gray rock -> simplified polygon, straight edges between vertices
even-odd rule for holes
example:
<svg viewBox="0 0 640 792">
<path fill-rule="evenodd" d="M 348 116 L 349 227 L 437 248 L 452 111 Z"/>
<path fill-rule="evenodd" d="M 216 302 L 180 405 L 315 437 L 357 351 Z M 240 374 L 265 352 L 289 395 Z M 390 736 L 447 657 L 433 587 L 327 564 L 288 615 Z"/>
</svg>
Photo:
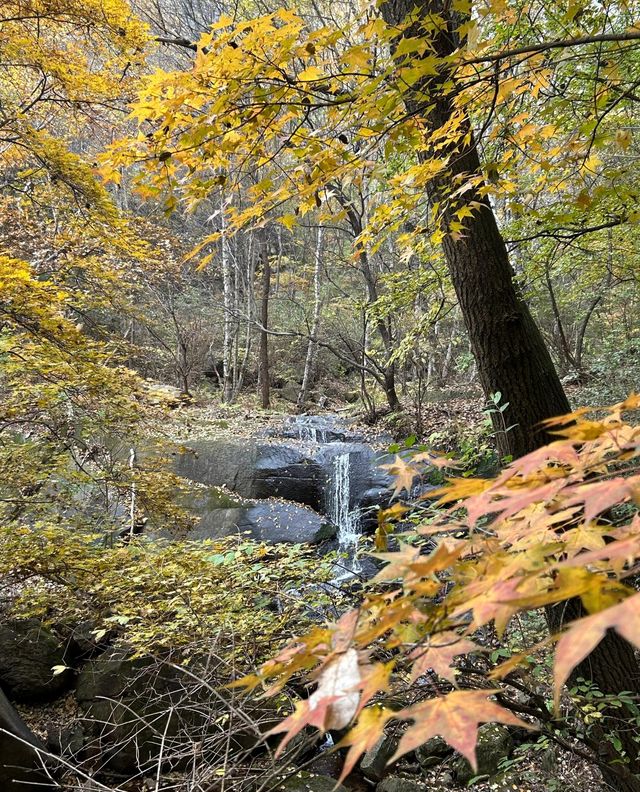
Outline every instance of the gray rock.
<svg viewBox="0 0 640 792">
<path fill-rule="evenodd" d="M 425 788 L 424 782 L 417 781 L 413 779 L 405 778 L 398 776 L 389 776 L 376 786 L 376 792 L 424 792 Z"/>
<path fill-rule="evenodd" d="M 128 660 L 116 651 L 111 651 L 86 665 L 78 677 L 76 696 L 84 717 L 82 724 L 87 740 L 86 755 L 100 761 L 100 766 L 113 772 L 129 775 L 149 769 L 162 753 L 170 767 L 174 761 L 175 742 L 181 731 L 181 717 L 173 708 L 178 705 L 182 697 L 181 681 L 178 673 L 168 666 L 157 664 L 149 659 Z M 166 751 L 161 746 L 164 738 Z"/>
<path fill-rule="evenodd" d="M 96 622 L 92 620 L 85 620 L 78 623 L 73 629 L 69 638 L 69 643 L 70 651 L 74 658 L 84 660 L 102 652 L 108 647 L 108 640 L 110 636 L 108 634 L 102 638 L 98 639 L 95 634 L 96 628 Z"/>
<path fill-rule="evenodd" d="M 9 697 L 17 701 L 26 702 L 35 702 L 54 698 L 69 687 L 72 677 L 72 672 L 69 668 L 56 676 L 52 670 L 54 666 L 65 665 L 65 651 L 61 642 L 36 619 L 20 620 L 11 618 L 0 625 L 0 684 Z"/>
<path fill-rule="evenodd" d="M 197 524 L 185 535 L 190 540 L 218 539 L 230 535 L 247 533 L 252 539 L 272 543 L 293 543 L 314 544 L 332 537 L 335 533 L 335 527 L 324 518 L 312 509 L 295 504 L 272 499 L 252 501 L 225 496 L 234 505 L 223 507 L 216 506 L 221 500 L 210 495 L 207 488 L 204 493 L 195 490 L 194 496 L 187 505 L 199 519 Z"/>
<path fill-rule="evenodd" d="M 479 728 L 476 749 L 476 754 L 478 767 L 476 772 L 463 756 L 456 757 L 452 763 L 451 768 L 455 780 L 461 784 L 466 784 L 472 777 L 485 775 L 492 776 L 497 772 L 500 761 L 509 756 L 513 748 L 513 741 L 508 729 L 500 724 L 485 724 Z"/>
<path fill-rule="evenodd" d="M 279 444 L 262 442 L 255 440 L 212 439 L 192 441 L 187 451 L 176 456 L 174 466 L 178 475 L 200 483 L 226 488 L 244 498 L 261 498 L 278 497 L 318 509 L 321 502 L 321 470 L 317 463 L 298 449 Z"/>
<path fill-rule="evenodd" d="M 388 762 L 397 749 L 398 741 L 395 737 L 383 735 L 372 748 L 365 753 L 360 762 L 360 769 L 363 775 L 368 779 L 372 781 L 379 781 L 383 779 Z"/>
<path fill-rule="evenodd" d="M 49 725 L 47 729 L 47 748 L 54 754 L 76 762 L 81 758 L 85 742 L 85 736 L 83 727 L 79 722 L 68 726 L 53 725 Z"/>
<path fill-rule="evenodd" d="M 301 772 L 296 777 L 290 778 L 270 788 L 270 792 L 302 792 L 347 792 L 346 788 L 341 784 L 337 784 L 337 779 L 328 776 L 316 775 L 309 773 Z"/>
<path fill-rule="evenodd" d="M 236 757 L 264 749 L 262 735 L 282 720 L 277 699 L 263 701 L 240 699 L 227 702 L 225 697 L 233 695 L 222 690 L 220 696 L 212 696 L 209 688 L 176 668 L 150 658 L 130 660 L 118 651 L 112 650 L 87 664 L 78 677 L 76 696 L 84 716 L 82 724 L 86 737 L 84 757 L 98 762 L 101 768 L 128 776 L 147 771 L 162 758 L 163 768 L 183 770 L 193 758 L 193 745 L 203 745 L 203 761 L 219 762 L 228 750 Z M 217 689 L 220 681 L 215 678 L 215 668 L 204 673 L 195 662 L 191 670 Z"/>
<path fill-rule="evenodd" d="M 0 788 L 5 792 L 41 792 L 55 788 L 44 771 L 43 765 L 39 758 L 38 749 L 44 750 L 46 746 L 31 732 L 0 689 Z"/>
<path fill-rule="evenodd" d="M 423 769 L 427 769 L 442 763 L 445 759 L 453 753 L 453 749 L 448 744 L 442 737 L 435 736 L 416 749 L 415 754 L 418 761 Z"/>
</svg>

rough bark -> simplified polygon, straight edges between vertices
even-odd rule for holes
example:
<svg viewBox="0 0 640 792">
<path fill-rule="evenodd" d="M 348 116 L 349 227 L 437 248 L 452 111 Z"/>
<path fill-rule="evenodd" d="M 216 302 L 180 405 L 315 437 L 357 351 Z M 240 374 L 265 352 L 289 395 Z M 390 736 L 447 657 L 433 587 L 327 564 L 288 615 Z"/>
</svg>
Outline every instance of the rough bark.
<svg viewBox="0 0 640 792">
<path fill-rule="evenodd" d="M 468 202 L 477 202 L 478 209 L 467 219 L 463 236 L 455 239 L 447 233 L 443 246 L 449 272 L 462 312 L 485 395 L 500 392 L 509 405 L 506 414 L 507 425 L 515 426 L 505 433 L 500 424 L 495 424 L 500 455 L 521 456 L 537 448 L 549 439 L 539 422 L 569 411 L 569 404 L 542 336 L 516 286 L 506 247 L 490 204 L 477 189 L 466 194 Z M 590 679 L 606 694 L 615 694 L 624 689 L 640 694 L 640 678 L 633 648 L 615 634 L 609 633 L 589 657 L 575 669 L 575 675 Z M 444 0 L 384 0 L 380 11 L 388 23 L 398 25 L 417 7 L 418 17 L 427 20 L 439 14 L 448 24 L 439 29 L 432 41 L 435 54 L 445 58 L 457 49 L 456 26 Z M 405 102 L 410 113 L 423 116 L 431 130 L 446 126 L 453 112 L 453 96 L 441 89 L 448 76 L 444 66 L 441 74 L 429 78 L 405 93 Z M 468 136 L 452 145 L 447 175 L 429 186 L 429 199 L 446 205 L 452 180 L 482 174 L 474 137 L 467 126 Z M 620 728 L 618 734 L 631 761 L 628 767 L 613 765 L 604 769 L 605 779 L 612 788 L 625 792 L 640 792 L 640 781 L 632 774 L 638 772 L 637 745 L 629 728 Z M 580 602 L 571 600 L 552 610 L 548 615 L 552 627 L 560 627 L 579 614 Z M 419 21 L 403 35 L 420 35 Z M 448 228 L 452 210 L 444 210 L 443 224 Z"/>
<path fill-rule="evenodd" d="M 570 409 L 547 347 L 514 281 L 508 253 L 489 202 L 477 189 L 467 192 L 467 202 L 478 206 L 473 216 L 466 219 L 464 234 L 456 239 L 447 233 L 443 246 L 449 272 L 461 309 L 485 394 L 500 392 L 509 407 L 504 415 L 512 430 L 505 434 L 501 425 L 496 425 L 498 447 L 502 455 L 522 456 L 550 439 L 540 427 L 541 421 Z M 446 125 L 454 111 L 452 95 L 440 89 L 448 74 L 444 73 L 424 81 L 404 96 L 409 113 L 424 115 L 431 129 L 438 129 Z M 469 134 L 466 142 L 452 141 L 449 169 L 443 179 L 434 179 L 428 188 L 431 201 L 447 206 L 451 183 L 458 179 L 481 174 L 481 168 L 473 135 Z M 433 41 L 435 52 L 445 59 L 458 47 L 454 23 L 443 0 L 421 0 L 417 7 L 423 19 L 439 14 L 449 21 L 449 27 L 441 29 Z M 415 6 L 413 0 L 387 0 L 380 9 L 387 22 L 398 25 Z M 455 207 L 444 210 L 442 221 L 447 228 Z M 419 35 L 419 27 L 413 26 L 405 35 Z M 422 157 L 429 157 L 429 151 L 420 153 Z"/>
</svg>

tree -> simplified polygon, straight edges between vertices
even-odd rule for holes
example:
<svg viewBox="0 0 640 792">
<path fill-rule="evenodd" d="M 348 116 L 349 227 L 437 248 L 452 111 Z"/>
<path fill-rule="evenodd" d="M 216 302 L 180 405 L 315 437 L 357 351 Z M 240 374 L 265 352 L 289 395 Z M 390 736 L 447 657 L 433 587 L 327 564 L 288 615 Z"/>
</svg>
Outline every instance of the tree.
<svg viewBox="0 0 640 792">
<path fill-rule="evenodd" d="M 508 404 L 495 425 L 500 456 L 517 458 L 539 447 L 550 437 L 541 422 L 570 409 L 546 345 L 519 290 L 490 200 L 503 199 L 538 171 L 551 172 L 563 149 L 550 143 L 562 127 L 529 119 L 529 113 L 512 115 L 514 98 L 528 92 L 535 100 L 549 82 L 547 56 L 569 49 L 591 47 L 598 64 L 605 46 L 631 60 L 639 31 L 622 27 L 629 14 L 624 6 L 612 19 L 621 27 L 608 33 L 608 14 L 578 15 L 575 8 L 567 10 L 567 20 L 578 29 L 572 38 L 536 40 L 517 48 L 508 44 L 514 14 L 501 3 L 475 19 L 469 2 L 424 1 L 418 4 L 391 1 L 381 6 L 384 20 L 365 18 L 354 36 L 329 27 L 308 31 L 302 19 L 285 10 L 234 26 L 224 17 L 199 41 L 193 73 L 153 79 L 143 93 L 136 111 L 154 126 L 143 138 L 119 146 L 112 156 L 114 164 L 125 164 L 150 155 L 164 158 L 161 178 L 196 202 L 208 173 L 225 172 L 239 158 L 259 163 L 263 177 L 250 193 L 251 205 L 230 219 L 238 228 L 294 206 L 279 217 L 288 228 L 322 201 L 321 193 L 364 172 L 389 184 L 389 197 L 358 231 L 354 255 L 361 260 L 377 249 L 385 235 L 398 230 L 411 211 L 413 230 L 400 236 L 412 253 L 427 258 L 441 245 L 463 316 L 486 397 L 499 392 Z M 572 144 L 576 156 L 564 157 L 576 171 L 562 179 L 575 184 L 594 168 L 594 129 L 609 121 L 611 109 L 630 99 L 616 83 L 597 99 L 595 116 Z M 607 651 L 625 664 L 627 677 L 637 679 L 632 649 L 614 634 L 599 645 L 605 662 L 590 658 L 598 685 L 606 692 L 617 689 L 619 678 L 608 672 Z M 388 156 L 401 150 L 407 158 L 391 180 L 372 153 L 382 147 Z M 478 147 L 486 134 L 508 142 L 493 162 L 481 164 Z M 513 150 L 536 137 L 542 166 L 525 167 Z M 529 32 L 537 36 L 552 29 L 532 22 Z M 604 184 L 613 175 L 610 169 L 597 175 Z M 479 132 L 474 134 L 473 121 L 484 114 Z M 551 190 L 547 176 L 538 183 Z M 610 136 L 597 145 L 613 145 Z M 202 141 L 194 155 L 193 141 Z M 287 179 L 277 176 L 286 167 Z"/>
<path fill-rule="evenodd" d="M 459 21 L 442 0 L 428 0 L 419 4 L 386 0 L 380 8 L 389 25 L 399 27 L 417 17 L 394 43 L 396 54 L 402 42 L 430 33 L 430 55 L 435 54 L 442 65 L 435 75 L 419 81 L 407 91 L 405 101 L 409 113 L 423 117 L 429 130 L 445 130 L 454 121 L 462 126 L 464 134 L 445 148 L 447 166 L 428 185 L 430 203 L 444 205 L 440 220 L 444 229 L 443 248 L 485 394 L 501 393 L 507 399 L 506 419 L 509 425 L 507 432 L 500 423 L 505 413 L 492 411 L 498 448 L 502 455 L 518 458 L 540 447 L 551 437 L 543 430 L 544 421 L 570 411 L 570 406 L 542 336 L 515 284 L 506 248 L 489 201 L 484 196 L 484 183 L 475 136 L 466 117 L 457 117 L 455 79 L 446 66 L 447 60 L 460 46 Z M 575 673 L 592 679 L 605 693 L 615 693 L 628 686 L 640 693 L 640 675 L 633 648 L 620 634 L 610 632 Z M 457 211 L 449 202 L 450 187 L 462 179 L 474 184 L 465 199 L 474 209 L 456 234 L 448 233 Z M 550 625 L 554 630 L 585 612 L 578 599 L 547 610 Z M 628 737 L 624 742 L 633 775 L 640 772 L 640 765 L 635 754 L 635 741 Z M 619 789 L 640 789 L 640 780 L 615 778 L 614 782 Z M 428 161 L 433 155 L 430 140 L 421 156 Z M 430 31 L 428 23 L 437 18 L 440 24 Z"/>
</svg>

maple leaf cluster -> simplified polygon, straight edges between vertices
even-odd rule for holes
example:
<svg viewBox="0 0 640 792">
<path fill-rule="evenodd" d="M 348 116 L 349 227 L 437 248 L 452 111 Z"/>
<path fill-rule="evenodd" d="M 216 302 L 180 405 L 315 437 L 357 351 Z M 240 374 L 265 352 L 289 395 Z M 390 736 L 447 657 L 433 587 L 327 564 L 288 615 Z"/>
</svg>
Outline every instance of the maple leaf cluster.
<svg viewBox="0 0 640 792">
<path fill-rule="evenodd" d="M 501 637 L 514 615 L 579 597 L 586 614 L 547 640 L 555 643 L 554 682 L 556 698 L 575 667 L 595 648 L 609 629 L 640 648 L 640 596 L 628 582 L 640 557 L 640 518 L 635 508 L 640 500 L 640 425 L 628 420 L 640 407 L 640 396 L 632 395 L 626 401 L 597 412 L 579 411 L 547 422 L 559 439 L 514 462 L 493 479 L 450 478 L 441 489 L 429 494 L 441 509 L 437 521 L 418 526 L 396 551 L 374 554 L 386 563 L 373 581 L 373 592 L 335 624 L 320 626 L 294 642 L 241 683 L 253 689 L 264 684 L 267 696 L 281 690 L 292 677 L 302 674 L 317 683 L 314 694 L 296 705 L 296 711 L 271 731 L 285 734 L 281 747 L 307 725 L 324 731 L 352 726 L 338 745 L 348 749 L 342 779 L 350 772 L 361 755 L 379 739 L 389 721 L 407 722 L 393 761 L 438 734 L 476 766 L 475 748 L 479 723 L 494 721 L 531 729 L 535 724 L 517 717 L 500 694 L 500 681 L 536 647 L 494 668 L 483 689 L 458 689 L 457 658 L 487 651 L 478 641 L 478 629 L 491 625 Z M 422 681 L 420 700 L 395 711 L 378 700 L 380 696 Z M 395 491 L 410 490 L 419 463 L 394 462 L 399 480 Z M 404 510 L 392 507 L 391 516 L 400 518 Z M 626 516 L 616 520 L 616 509 Z M 443 684 L 431 684 L 439 676 Z"/>
</svg>

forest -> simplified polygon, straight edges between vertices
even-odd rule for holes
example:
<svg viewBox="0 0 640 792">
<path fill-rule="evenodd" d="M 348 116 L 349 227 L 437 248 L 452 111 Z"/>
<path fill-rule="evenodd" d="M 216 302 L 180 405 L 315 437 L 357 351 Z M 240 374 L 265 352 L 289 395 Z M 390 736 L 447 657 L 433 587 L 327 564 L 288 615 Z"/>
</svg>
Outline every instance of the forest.
<svg viewBox="0 0 640 792">
<path fill-rule="evenodd" d="M 635 0 L 0 0 L 0 792 L 415 792 L 430 791 L 640 792 L 640 7 Z"/>
</svg>

